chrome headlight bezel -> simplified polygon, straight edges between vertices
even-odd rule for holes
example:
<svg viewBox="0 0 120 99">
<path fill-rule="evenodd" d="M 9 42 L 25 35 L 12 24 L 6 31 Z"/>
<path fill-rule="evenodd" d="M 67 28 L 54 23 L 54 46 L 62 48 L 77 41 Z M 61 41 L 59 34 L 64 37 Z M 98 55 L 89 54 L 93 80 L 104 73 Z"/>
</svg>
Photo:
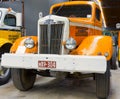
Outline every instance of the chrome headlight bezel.
<svg viewBox="0 0 120 99">
<path fill-rule="evenodd" d="M 24 40 L 24 45 L 25 47 L 31 49 L 29 48 L 33 48 L 35 44 L 33 39 L 30 37 L 28 38 L 26 38 L 25 42 Z"/>
<path fill-rule="evenodd" d="M 65 48 L 66 48 L 70 50 L 72 50 L 76 48 L 76 40 L 75 39 L 71 37 L 72 38 L 68 38 L 65 43 Z"/>
</svg>

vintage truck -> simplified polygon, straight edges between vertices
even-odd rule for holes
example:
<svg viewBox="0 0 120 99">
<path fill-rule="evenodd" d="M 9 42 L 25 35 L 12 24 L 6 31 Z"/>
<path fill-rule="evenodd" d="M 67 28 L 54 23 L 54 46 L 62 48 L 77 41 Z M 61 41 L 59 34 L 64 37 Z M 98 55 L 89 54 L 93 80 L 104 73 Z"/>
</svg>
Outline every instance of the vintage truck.
<svg viewBox="0 0 120 99">
<path fill-rule="evenodd" d="M 53 5 L 50 10 L 50 14 L 44 17 L 43 18 L 41 13 L 39 14 L 38 27 L 38 36 L 27 36 L 17 39 L 13 45 L 10 51 L 12 53 L 6 53 L 2 55 L 1 65 L 8 68 L 11 68 L 13 82 L 16 88 L 22 91 L 25 91 L 30 89 L 33 87 L 37 74 L 43 76 L 56 77 L 61 77 L 65 78 L 69 77 L 73 77 L 77 74 L 78 78 L 84 75 L 90 75 L 96 82 L 96 91 L 97 97 L 101 99 L 105 99 L 109 96 L 110 86 L 110 62 L 112 57 L 113 45 L 112 37 L 108 36 L 102 35 L 102 26 L 103 22 L 102 19 L 101 10 L 99 6 L 95 2 L 91 1 L 68 1 L 70 2 L 65 2 Z"/>
<path fill-rule="evenodd" d="M 20 36 L 21 38 L 21 21 L 19 21 L 21 17 L 21 13 L 18 13 L 14 11 L 10 8 L 0 8 L 0 62 L 1 60 L 1 55 L 4 53 L 9 52 L 11 47 L 15 40 L 19 38 Z M 10 69 L 5 68 L 0 66 L 0 85 L 2 85 L 8 82 L 10 78 Z"/>
</svg>

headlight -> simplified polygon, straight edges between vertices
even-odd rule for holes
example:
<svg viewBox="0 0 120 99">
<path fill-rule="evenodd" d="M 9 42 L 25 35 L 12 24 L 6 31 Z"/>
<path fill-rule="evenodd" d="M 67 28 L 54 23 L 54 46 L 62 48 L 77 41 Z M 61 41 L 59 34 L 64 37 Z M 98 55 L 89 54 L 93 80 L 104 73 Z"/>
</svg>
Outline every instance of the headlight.
<svg viewBox="0 0 120 99">
<path fill-rule="evenodd" d="M 70 39 L 66 40 L 65 47 L 70 50 L 74 50 L 72 49 L 76 48 L 76 41 L 72 38 L 68 38 Z"/>
<path fill-rule="evenodd" d="M 27 38 L 24 42 L 24 46 L 27 48 L 33 48 L 34 46 L 34 40 L 33 39 L 29 37 L 30 38 Z"/>
</svg>

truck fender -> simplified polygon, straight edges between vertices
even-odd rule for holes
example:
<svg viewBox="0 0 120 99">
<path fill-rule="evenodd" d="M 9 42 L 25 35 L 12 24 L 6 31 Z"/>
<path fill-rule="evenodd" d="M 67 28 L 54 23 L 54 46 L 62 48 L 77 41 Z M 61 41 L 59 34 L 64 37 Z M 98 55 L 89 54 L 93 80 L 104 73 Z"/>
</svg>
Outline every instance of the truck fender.
<svg viewBox="0 0 120 99">
<path fill-rule="evenodd" d="M 7 39 L 3 38 L 0 38 L 0 48 L 5 44 L 10 43 L 8 44 L 12 44 L 12 42 Z"/>
<path fill-rule="evenodd" d="M 8 53 L 9 52 L 12 45 L 12 42 L 7 39 L 3 38 L 0 38 L 0 58 L 3 53 Z"/>
<path fill-rule="evenodd" d="M 109 36 L 88 36 L 90 37 L 86 37 L 78 47 L 78 48 L 71 53 L 71 54 L 75 54 L 75 53 L 79 55 L 104 55 L 108 61 L 109 60 L 110 60 L 112 56 L 113 48 L 113 44 L 112 46 L 113 43 L 112 38 Z"/>
<path fill-rule="evenodd" d="M 38 51 L 38 41 L 37 36 L 26 36 L 24 37 L 18 38 L 14 43 L 10 50 L 11 53 L 37 53 Z M 32 48 L 27 48 L 25 47 L 24 42 L 27 38 L 29 38 L 33 39 L 34 43 L 34 47 Z"/>
</svg>

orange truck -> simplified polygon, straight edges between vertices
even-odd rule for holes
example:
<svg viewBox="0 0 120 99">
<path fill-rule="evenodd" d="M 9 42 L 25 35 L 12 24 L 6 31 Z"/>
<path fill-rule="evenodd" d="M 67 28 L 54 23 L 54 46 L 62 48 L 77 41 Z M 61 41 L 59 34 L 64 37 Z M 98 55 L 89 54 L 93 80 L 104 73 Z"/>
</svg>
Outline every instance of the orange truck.
<svg viewBox="0 0 120 99">
<path fill-rule="evenodd" d="M 16 12 L 14 11 L 10 8 L 0 8 L 0 60 L 1 62 L 1 57 L 3 53 L 9 52 L 11 47 L 15 40 L 19 38 L 20 37 L 21 37 L 21 13 Z M 10 73 L 10 69 L 2 67 L 1 65 L 0 67 L 0 85 L 2 85 L 8 82 L 10 78 L 11 74 Z"/>
<path fill-rule="evenodd" d="M 59 3 L 54 5 L 50 8 L 50 14 L 44 17 L 43 17 L 41 13 L 39 14 L 38 27 L 38 36 L 28 36 L 17 39 L 13 45 L 10 51 L 12 53 L 6 53 L 2 55 L 1 65 L 8 68 L 12 68 L 11 71 L 14 85 L 18 90 L 25 91 L 30 89 L 33 87 L 37 74 L 42 76 L 57 77 L 64 77 L 62 78 L 74 77 L 79 78 L 85 75 L 89 76 L 94 78 L 96 82 L 96 94 L 98 98 L 105 99 L 109 96 L 110 84 L 110 63 L 112 56 L 113 48 L 113 44 L 111 36 L 106 36 L 102 34 L 102 19 L 101 10 L 98 4 L 92 1 L 70 1 L 68 2 Z"/>
</svg>

